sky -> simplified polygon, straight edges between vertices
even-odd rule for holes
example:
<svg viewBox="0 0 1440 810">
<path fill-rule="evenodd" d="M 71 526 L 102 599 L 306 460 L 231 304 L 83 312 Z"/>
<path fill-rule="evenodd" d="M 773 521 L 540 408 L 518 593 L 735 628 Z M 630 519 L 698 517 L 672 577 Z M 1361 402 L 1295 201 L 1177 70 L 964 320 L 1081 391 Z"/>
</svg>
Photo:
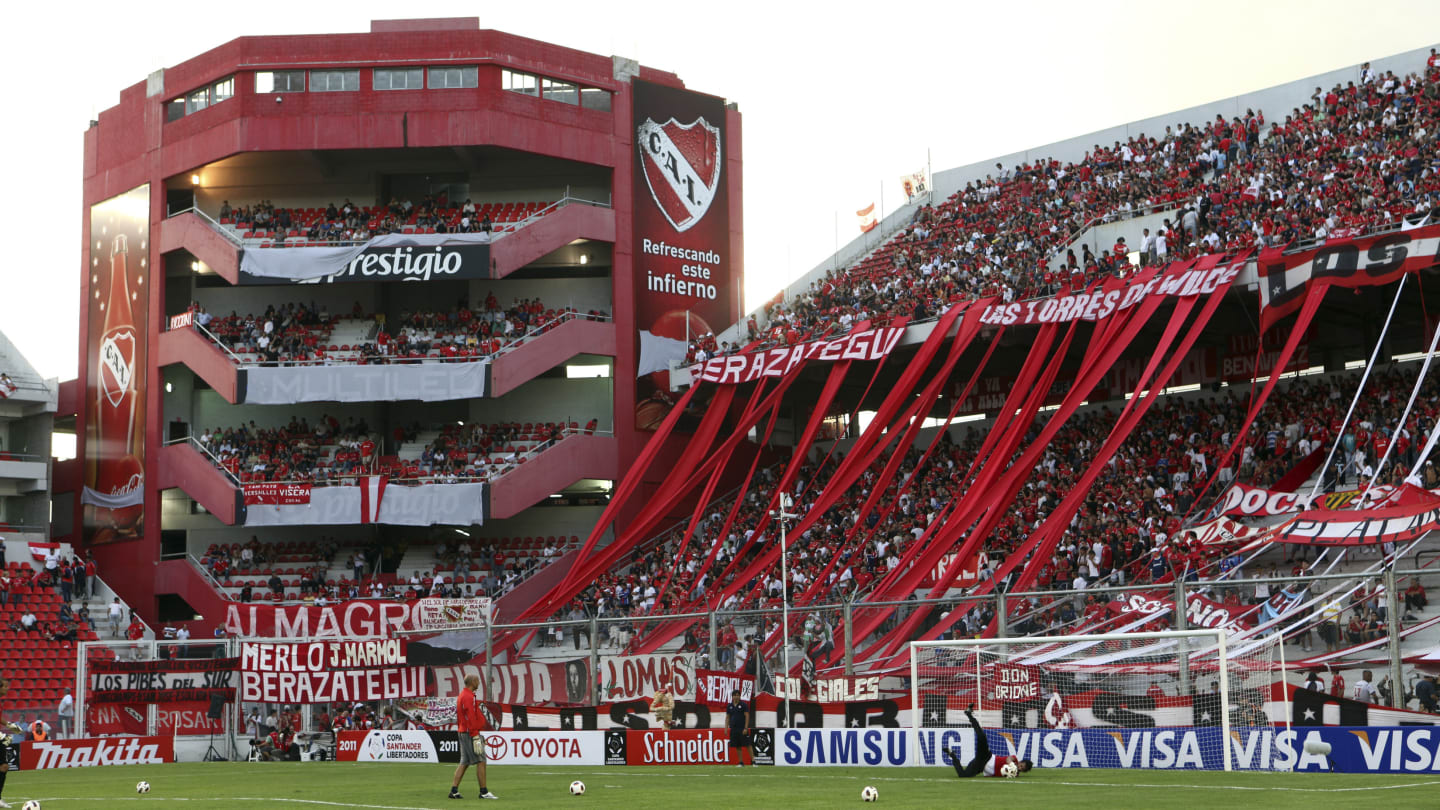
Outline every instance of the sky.
<svg viewBox="0 0 1440 810">
<path fill-rule="evenodd" d="M 902 197 L 899 177 L 927 165 L 942 170 L 1436 43 L 1440 14 L 1437 0 L 1367 1 L 1217 0 L 1202 4 L 1142 2 L 719 3 L 548 2 L 541 4 L 431 1 L 424 6 L 426 17 L 480 16 L 480 25 L 603 55 L 622 55 L 679 75 L 690 88 L 735 101 L 743 116 L 747 310 L 829 257 L 840 244 L 858 234 L 854 212 L 874 202 L 891 211 Z M 82 136 L 88 122 L 156 68 L 172 66 L 238 36 L 362 32 L 406 6 L 354 0 L 341 4 L 302 4 L 255 14 L 212 3 L 151 2 L 126 6 L 37 2 L 9 12 L 0 42 L 11 63 L 7 125 L 0 129 L 8 189 L 0 205 L 9 240 L 0 267 L 0 327 L 43 376 L 68 379 L 76 374 L 77 345 Z"/>
</svg>

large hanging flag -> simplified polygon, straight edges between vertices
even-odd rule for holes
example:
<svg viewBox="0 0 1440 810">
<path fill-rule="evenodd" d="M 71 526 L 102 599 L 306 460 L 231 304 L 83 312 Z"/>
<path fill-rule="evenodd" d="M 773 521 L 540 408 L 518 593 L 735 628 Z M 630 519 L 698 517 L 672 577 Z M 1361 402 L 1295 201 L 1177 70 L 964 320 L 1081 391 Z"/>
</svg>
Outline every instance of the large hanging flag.
<svg viewBox="0 0 1440 810">
<path fill-rule="evenodd" d="M 859 222 L 860 229 L 863 233 L 867 233 L 872 230 L 878 225 L 878 221 L 876 213 L 876 205 L 873 203 L 868 206 L 856 212 Z"/>
</svg>

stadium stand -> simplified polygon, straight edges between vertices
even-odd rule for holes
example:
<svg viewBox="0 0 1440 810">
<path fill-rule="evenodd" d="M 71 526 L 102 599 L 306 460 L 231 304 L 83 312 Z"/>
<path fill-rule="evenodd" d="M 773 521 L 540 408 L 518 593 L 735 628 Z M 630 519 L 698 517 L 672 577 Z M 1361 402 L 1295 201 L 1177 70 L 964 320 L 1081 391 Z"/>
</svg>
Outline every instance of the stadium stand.
<svg viewBox="0 0 1440 810">
<path fill-rule="evenodd" d="M 1229 121 L 1189 122 L 1167 127 L 1163 135 L 1145 135 L 1095 148 L 1078 164 L 1046 159 L 1006 168 L 967 186 L 939 205 L 920 208 L 909 225 L 859 263 L 828 274 L 795 300 L 769 304 L 763 331 L 752 317 L 746 331 L 751 346 L 786 345 L 847 332 L 855 323 L 907 316 L 920 321 L 957 302 L 993 295 L 1012 302 L 1080 288 L 1105 276 L 1125 276 L 1137 265 L 1255 246 L 1273 246 L 1353 237 L 1398 227 L 1404 215 L 1429 212 L 1440 202 L 1436 155 L 1440 153 L 1440 70 L 1431 67 L 1399 77 L 1391 73 L 1321 92 L 1277 122 L 1267 121 L 1263 109 Z M 1156 234 L 1140 233 L 1095 254 L 1086 244 L 1078 257 L 1070 245 L 1091 225 L 1169 209 L 1173 214 Z M 691 354 L 724 352 L 710 338 L 692 343 Z"/>
<path fill-rule="evenodd" d="M 222 226 L 243 244 L 265 248 L 327 246 L 362 243 L 375 236 L 392 233 L 414 234 L 500 232 L 511 230 L 524 220 L 547 209 L 550 203 L 538 201 L 473 203 L 470 199 L 457 204 L 441 195 L 423 197 L 419 204 L 392 198 L 386 205 L 358 206 L 347 199 L 338 207 L 331 203 L 324 208 L 276 206 L 267 199 L 232 207 L 228 199 L 222 202 L 217 219 Z"/>
</svg>

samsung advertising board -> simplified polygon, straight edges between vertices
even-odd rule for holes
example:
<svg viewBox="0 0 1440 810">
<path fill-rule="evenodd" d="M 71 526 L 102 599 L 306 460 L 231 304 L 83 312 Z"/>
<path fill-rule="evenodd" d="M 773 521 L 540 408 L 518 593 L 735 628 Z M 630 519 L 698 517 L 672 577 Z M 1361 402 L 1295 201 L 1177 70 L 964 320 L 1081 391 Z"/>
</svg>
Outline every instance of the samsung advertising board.
<svg viewBox="0 0 1440 810">
<path fill-rule="evenodd" d="M 1440 727 L 1364 727 L 1238 727 L 1231 730 L 1231 763 L 1234 770 L 1366 773 L 1440 773 Z M 992 753 L 1030 759 L 1040 768 L 1115 768 L 1163 770 L 1222 770 L 1223 730 L 1217 727 L 1148 729 L 1099 728 L 1072 730 L 989 730 L 987 734 Z M 964 762 L 975 755 L 974 733 L 968 729 L 784 729 L 777 732 L 776 766 L 951 766 L 946 751 L 958 749 Z M 1328 743 L 1332 749 L 1328 756 L 1309 752 L 1313 743 Z"/>
</svg>

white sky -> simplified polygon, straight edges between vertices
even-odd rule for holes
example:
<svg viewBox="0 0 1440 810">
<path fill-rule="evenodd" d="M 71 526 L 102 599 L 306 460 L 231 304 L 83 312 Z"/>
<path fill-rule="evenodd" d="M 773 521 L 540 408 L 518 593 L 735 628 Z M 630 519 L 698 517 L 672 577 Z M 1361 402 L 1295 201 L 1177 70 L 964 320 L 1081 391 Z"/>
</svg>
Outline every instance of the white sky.
<svg viewBox="0 0 1440 810">
<path fill-rule="evenodd" d="M 1435 43 L 1440 27 L 1440 1 L 1396 0 L 1385 2 L 1262 0 L 1208 2 L 662 3 L 611 2 L 464 3 L 433 0 L 422 7 L 429 17 L 480 15 L 482 26 L 605 55 L 620 54 L 680 75 L 691 88 L 735 100 L 743 113 L 747 309 L 833 253 L 837 210 L 842 244 L 856 234 L 853 211 L 878 200 L 883 182 L 887 213 L 902 196 L 898 176 L 925 165 L 927 147 L 937 171 Z M 0 42 L 12 68 L 0 145 L 7 158 L 3 216 L 6 242 L 0 267 L 0 326 L 43 376 L 67 379 L 76 374 L 82 134 L 92 116 L 116 103 L 120 89 L 238 36 L 364 32 L 371 19 L 401 17 L 407 6 L 363 0 L 266 6 L 191 1 L 132 4 L 31 3 L 10 11 Z"/>
</svg>

